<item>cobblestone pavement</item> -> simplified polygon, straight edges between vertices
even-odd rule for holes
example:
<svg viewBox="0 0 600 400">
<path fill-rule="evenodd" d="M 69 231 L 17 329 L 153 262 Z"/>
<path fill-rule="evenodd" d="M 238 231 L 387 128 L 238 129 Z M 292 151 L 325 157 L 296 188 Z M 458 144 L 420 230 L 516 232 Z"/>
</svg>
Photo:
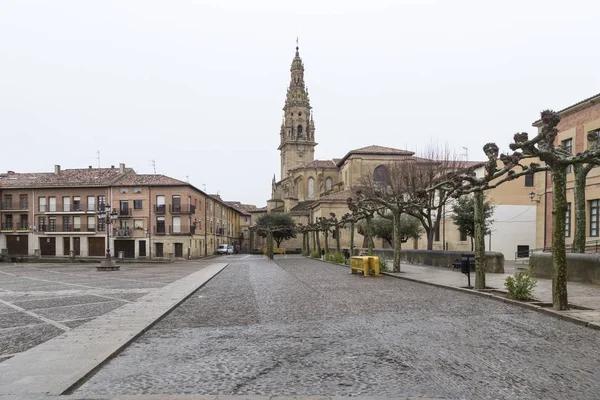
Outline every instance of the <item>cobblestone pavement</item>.
<svg viewBox="0 0 600 400">
<path fill-rule="evenodd" d="M 209 262 L 204 260 L 165 264 L 123 264 L 120 271 L 97 271 L 94 264 L 82 264 L 60 263 L 55 264 L 11 263 L 0 264 L 0 362 L 41 343 L 89 321 L 127 303 L 132 302 L 154 290 L 196 271 Z"/>
<path fill-rule="evenodd" d="M 103 396 L 123 394 L 158 394 L 293 395 L 413 397 L 487 399 L 597 399 L 600 392 L 600 332 L 507 304 L 449 290 L 388 277 L 365 278 L 350 274 L 346 268 L 303 258 L 286 257 L 270 262 L 257 256 L 250 256 L 231 264 L 205 286 L 108 364 L 76 391 L 75 395 Z"/>
</svg>

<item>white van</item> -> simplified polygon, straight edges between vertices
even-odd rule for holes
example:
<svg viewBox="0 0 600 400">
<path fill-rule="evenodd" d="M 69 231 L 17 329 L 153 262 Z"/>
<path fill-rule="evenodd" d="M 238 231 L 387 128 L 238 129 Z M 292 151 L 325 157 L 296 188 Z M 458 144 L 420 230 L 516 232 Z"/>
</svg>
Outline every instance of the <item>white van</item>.
<svg viewBox="0 0 600 400">
<path fill-rule="evenodd" d="M 233 254 L 233 246 L 231 245 L 225 244 L 221 244 L 217 249 L 217 254 L 221 255 L 226 254 Z"/>
</svg>

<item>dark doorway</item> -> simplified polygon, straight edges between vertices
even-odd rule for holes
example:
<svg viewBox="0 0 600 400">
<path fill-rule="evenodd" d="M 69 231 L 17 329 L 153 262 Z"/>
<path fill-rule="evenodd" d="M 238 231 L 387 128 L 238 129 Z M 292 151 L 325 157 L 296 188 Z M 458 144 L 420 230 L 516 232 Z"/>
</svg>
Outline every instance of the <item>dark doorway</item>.
<svg viewBox="0 0 600 400">
<path fill-rule="evenodd" d="M 183 257 L 183 244 L 181 243 L 176 243 L 174 244 L 175 248 L 175 257 Z"/>
<path fill-rule="evenodd" d="M 63 255 L 68 256 L 70 252 L 70 237 L 63 237 Z"/>
<path fill-rule="evenodd" d="M 76 256 L 80 256 L 80 237 L 74 237 L 73 240 L 73 249 L 75 253 Z"/>
<path fill-rule="evenodd" d="M 125 254 L 123 254 L 124 258 L 135 258 L 135 241 L 133 240 L 115 240 L 114 242 L 115 252 L 115 256 L 119 257 L 118 256 L 121 251 Z"/>
<path fill-rule="evenodd" d="M 91 237 L 89 238 L 88 239 L 88 255 L 91 256 L 98 256 L 100 257 L 105 256 L 105 238 L 101 237 Z"/>
<path fill-rule="evenodd" d="M 52 237 L 41 237 L 40 240 L 40 252 L 42 256 L 55 256 L 56 254 L 56 238 Z"/>
<path fill-rule="evenodd" d="M 28 255 L 28 235 L 7 235 L 6 237 L 7 243 L 7 247 L 8 255 L 12 256 L 13 255 Z"/>
<path fill-rule="evenodd" d="M 158 257 L 164 257 L 163 248 L 163 243 L 155 243 L 155 256 Z"/>
<path fill-rule="evenodd" d="M 517 258 L 527 258 L 530 256 L 529 251 L 529 245 L 517 245 Z"/>
<path fill-rule="evenodd" d="M 144 240 L 140 240 L 139 243 L 139 257 L 146 257 L 146 241 Z"/>
</svg>

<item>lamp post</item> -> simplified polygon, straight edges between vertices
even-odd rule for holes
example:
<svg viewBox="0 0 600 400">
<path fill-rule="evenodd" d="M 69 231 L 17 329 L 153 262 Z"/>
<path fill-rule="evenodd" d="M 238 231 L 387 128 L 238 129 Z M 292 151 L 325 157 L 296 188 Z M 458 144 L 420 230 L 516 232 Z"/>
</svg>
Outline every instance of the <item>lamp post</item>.
<svg viewBox="0 0 600 400">
<path fill-rule="evenodd" d="M 114 221 L 116 221 L 118 217 L 118 213 L 115 211 L 110 211 L 110 206 L 108 209 L 104 203 L 102 203 L 99 208 L 98 215 L 98 219 L 104 219 L 105 223 L 106 237 L 107 246 L 105 259 L 102 264 L 106 266 L 112 265 L 110 249 L 110 227 Z"/>
</svg>

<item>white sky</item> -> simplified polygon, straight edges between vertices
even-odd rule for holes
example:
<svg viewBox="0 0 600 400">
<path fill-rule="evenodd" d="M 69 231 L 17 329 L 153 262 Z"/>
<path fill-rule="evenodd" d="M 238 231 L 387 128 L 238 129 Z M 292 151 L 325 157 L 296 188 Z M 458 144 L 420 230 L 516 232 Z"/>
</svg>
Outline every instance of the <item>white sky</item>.
<svg viewBox="0 0 600 400">
<path fill-rule="evenodd" d="M 483 160 L 482 145 L 493 140 L 505 151 L 515 131 L 535 132 L 530 125 L 544 108 L 560 109 L 600 92 L 599 3 L 595 1 L 382 1 L 274 1 L 124 1 L 0 0 L 0 171 L 52 171 L 54 163 L 66 168 L 97 167 L 96 150 L 100 151 L 101 167 L 125 163 L 140 173 L 152 173 L 151 160 L 155 160 L 157 172 L 190 182 L 222 197 L 263 206 L 268 198 L 273 174 L 279 179 L 279 129 L 296 37 L 300 36 L 300 52 L 306 68 L 305 79 L 310 92 L 316 127 L 316 159 L 340 158 L 351 149 L 374 144 L 420 151 L 433 141 L 447 143 L 459 153 L 467 146 L 470 160 Z"/>
</svg>

